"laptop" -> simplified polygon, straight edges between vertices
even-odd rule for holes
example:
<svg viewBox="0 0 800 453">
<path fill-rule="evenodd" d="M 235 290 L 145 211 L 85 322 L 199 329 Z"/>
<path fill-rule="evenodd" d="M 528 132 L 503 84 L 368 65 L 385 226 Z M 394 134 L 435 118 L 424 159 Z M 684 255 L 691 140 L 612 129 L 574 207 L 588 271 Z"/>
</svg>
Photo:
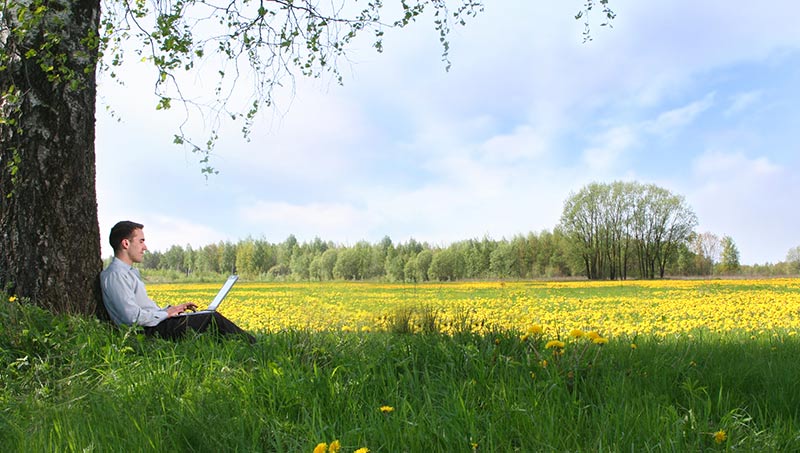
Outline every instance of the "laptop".
<svg viewBox="0 0 800 453">
<path fill-rule="evenodd" d="M 176 316 L 190 316 L 196 314 L 215 312 L 229 292 L 238 279 L 238 275 L 231 275 L 223 285 L 220 289 L 217 294 L 213 300 L 206 309 L 193 312 L 185 312 Z"/>
</svg>

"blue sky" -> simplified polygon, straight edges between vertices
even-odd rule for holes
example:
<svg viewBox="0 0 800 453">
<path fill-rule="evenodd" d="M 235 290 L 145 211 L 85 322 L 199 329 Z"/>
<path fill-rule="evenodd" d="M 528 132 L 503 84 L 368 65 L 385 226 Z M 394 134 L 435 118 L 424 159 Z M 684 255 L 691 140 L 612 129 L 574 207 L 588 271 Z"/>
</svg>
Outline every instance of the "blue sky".
<svg viewBox="0 0 800 453">
<path fill-rule="evenodd" d="M 130 61 L 124 72 L 125 87 L 101 78 L 97 126 L 97 188 L 104 257 L 111 253 L 104 239 L 117 219 L 143 222 L 151 250 L 164 250 L 173 244 L 199 246 L 222 240 L 236 241 L 250 236 L 279 243 L 292 233 L 302 242 L 318 237 L 340 243 L 375 242 L 388 235 L 397 243 L 413 238 L 440 245 L 471 238 L 508 238 L 557 226 L 565 198 L 588 183 L 630 180 L 655 184 L 684 196 L 699 218 L 698 231 L 733 237 L 746 264 L 782 261 L 791 247 L 799 246 L 800 142 L 795 131 L 800 123 L 800 32 L 788 1 L 744 2 L 658 0 L 649 2 L 611 1 L 618 15 L 611 29 L 594 26 L 592 42 L 582 43 L 583 25 L 573 17 L 583 2 L 510 0 L 488 4 L 485 12 L 451 35 L 451 71 L 445 72 L 435 32 L 426 20 L 400 32 L 387 32 L 384 54 L 376 54 L 367 43 L 355 46 L 342 66 L 344 87 L 328 79 L 297 79 L 294 94 L 289 88 L 276 92 L 277 106 L 260 115 L 248 143 L 234 126 L 225 126 L 211 162 L 220 173 L 205 180 L 195 155 L 171 143 L 180 120 L 179 111 L 156 112 L 152 77 L 143 64 Z M 117 113 L 113 118 L 102 108 L 106 104 Z"/>
</svg>

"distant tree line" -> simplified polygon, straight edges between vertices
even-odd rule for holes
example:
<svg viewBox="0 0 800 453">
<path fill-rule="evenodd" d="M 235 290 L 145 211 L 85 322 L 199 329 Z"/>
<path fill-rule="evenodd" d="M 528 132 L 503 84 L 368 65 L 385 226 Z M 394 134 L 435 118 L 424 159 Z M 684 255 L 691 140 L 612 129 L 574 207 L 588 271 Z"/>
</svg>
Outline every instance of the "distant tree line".
<svg viewBox="0 0 800 453">
<path fill-rule="evenodd" d="M 681 197 L 653 185 L 617 182 L 610 184 L 590 184 L 566 199 L 560 224 L 553 229 L 496 240 L 489 238 L 463 240 L 444 246 L 411 240 L 395 244 L 388 236 L 377 243 L 361 241 L 353 245 L 342 245 L 316 238 L 309 242 L 299 242 L 293 234 L 280 243 L 250 238 L 236 242 L 223 241 L 198 248 L 174 245 L 164 252 L 157 251 L 146 254 L 141 267 L 145 272 L 160 272 L 199 277 L 210 274 L 238 273 L 248 279 L 274 281 L 376 280 L 396 282 L 452 281 L 470 279 L 527 279 L 581 277 L 592 279 L 662 278 L 668 276 L 696 277 L 718 275 L 783 275 L 800 272 L 800 247 L 791 251 L 786 263 L 742 266 L 739 261 L 739 252 L 732 237 L 695 232 L 696 216 Z"/>
<path fill-rule="evenodd" d="M 363 240 L 351 246 L 336 244 L 316 238 L 312 241 L 300 243 L 293 234 L 281 243 L 272 243 L 264 239 L 248 238 L 235 243 L 225 241 L 207 245 L 198 249 L 174 245 L 164 252 L 148 252 L 141 266 L 142 270 L 169 270 L 188 275 L 208 273 L 213 274 L 236 272 L 248 278 L 267 280 L 323 281 L 332 280 L 382 280 L 395 282 L 451 281 L 466 279 L 567 277 L 575 274 L 564 253 L 563 236 L 556 232 L 544 231 L 538 234 L 530 233 L 526 236 L 516 236 L 510 240 L 474 239 L 457 242 L 444 247 L 414 240 L 396 244 L 387 236 L 374 245 Z"/>
</svg>

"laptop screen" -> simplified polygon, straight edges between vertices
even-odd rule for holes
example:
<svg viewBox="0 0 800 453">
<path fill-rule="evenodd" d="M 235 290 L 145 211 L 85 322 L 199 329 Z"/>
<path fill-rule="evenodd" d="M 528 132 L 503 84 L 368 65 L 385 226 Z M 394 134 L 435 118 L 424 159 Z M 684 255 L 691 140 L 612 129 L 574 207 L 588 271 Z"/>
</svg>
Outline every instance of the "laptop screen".
<svg viewBox="0 0 800 453">
<path fill-rule="evenodd" d="M 226 296 L 234 284 L 238 279 L 238 275 L 231 275 L 219 291 L 216 296 L 213 300 L 209 305 L 207 309 L 211 311 L 215 311 L 222 301 Z"/>
</svg>

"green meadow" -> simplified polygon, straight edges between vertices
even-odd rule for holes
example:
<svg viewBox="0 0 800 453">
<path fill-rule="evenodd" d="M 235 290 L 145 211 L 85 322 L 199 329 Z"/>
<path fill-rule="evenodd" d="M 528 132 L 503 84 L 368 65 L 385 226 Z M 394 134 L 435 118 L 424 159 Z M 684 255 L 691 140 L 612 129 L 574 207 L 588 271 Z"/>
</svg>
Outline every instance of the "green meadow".
<svg viewBox="0 0 800 453">
<path fill-rule="evenodd" d="M 0 311 L 0 449 L 4 452 L 172 451 L 311 452 L 321 443 L 336 444 L 341 452 L 587 452 L 800 451 L 800 339 L 793 333 L 777 329 L 759 334 L 699 330 L 671 336 L 615 336 L 599 344 L 583 335 L 561 339 L 562 345 L 539 332 L 498 329 L 477 333 L 464 330 L 445 335 L 429 329 L 412 333 L 399 328 L 368 332 L 319 331 L 294 328 L 259 334 L 255 345 L 201 335 L 174 342 L 146 338 L 133 329 L 118 329 L 93 319 L 51 315 L 19 300 L 9 304 L 4 296 Z"/>
</svg>

